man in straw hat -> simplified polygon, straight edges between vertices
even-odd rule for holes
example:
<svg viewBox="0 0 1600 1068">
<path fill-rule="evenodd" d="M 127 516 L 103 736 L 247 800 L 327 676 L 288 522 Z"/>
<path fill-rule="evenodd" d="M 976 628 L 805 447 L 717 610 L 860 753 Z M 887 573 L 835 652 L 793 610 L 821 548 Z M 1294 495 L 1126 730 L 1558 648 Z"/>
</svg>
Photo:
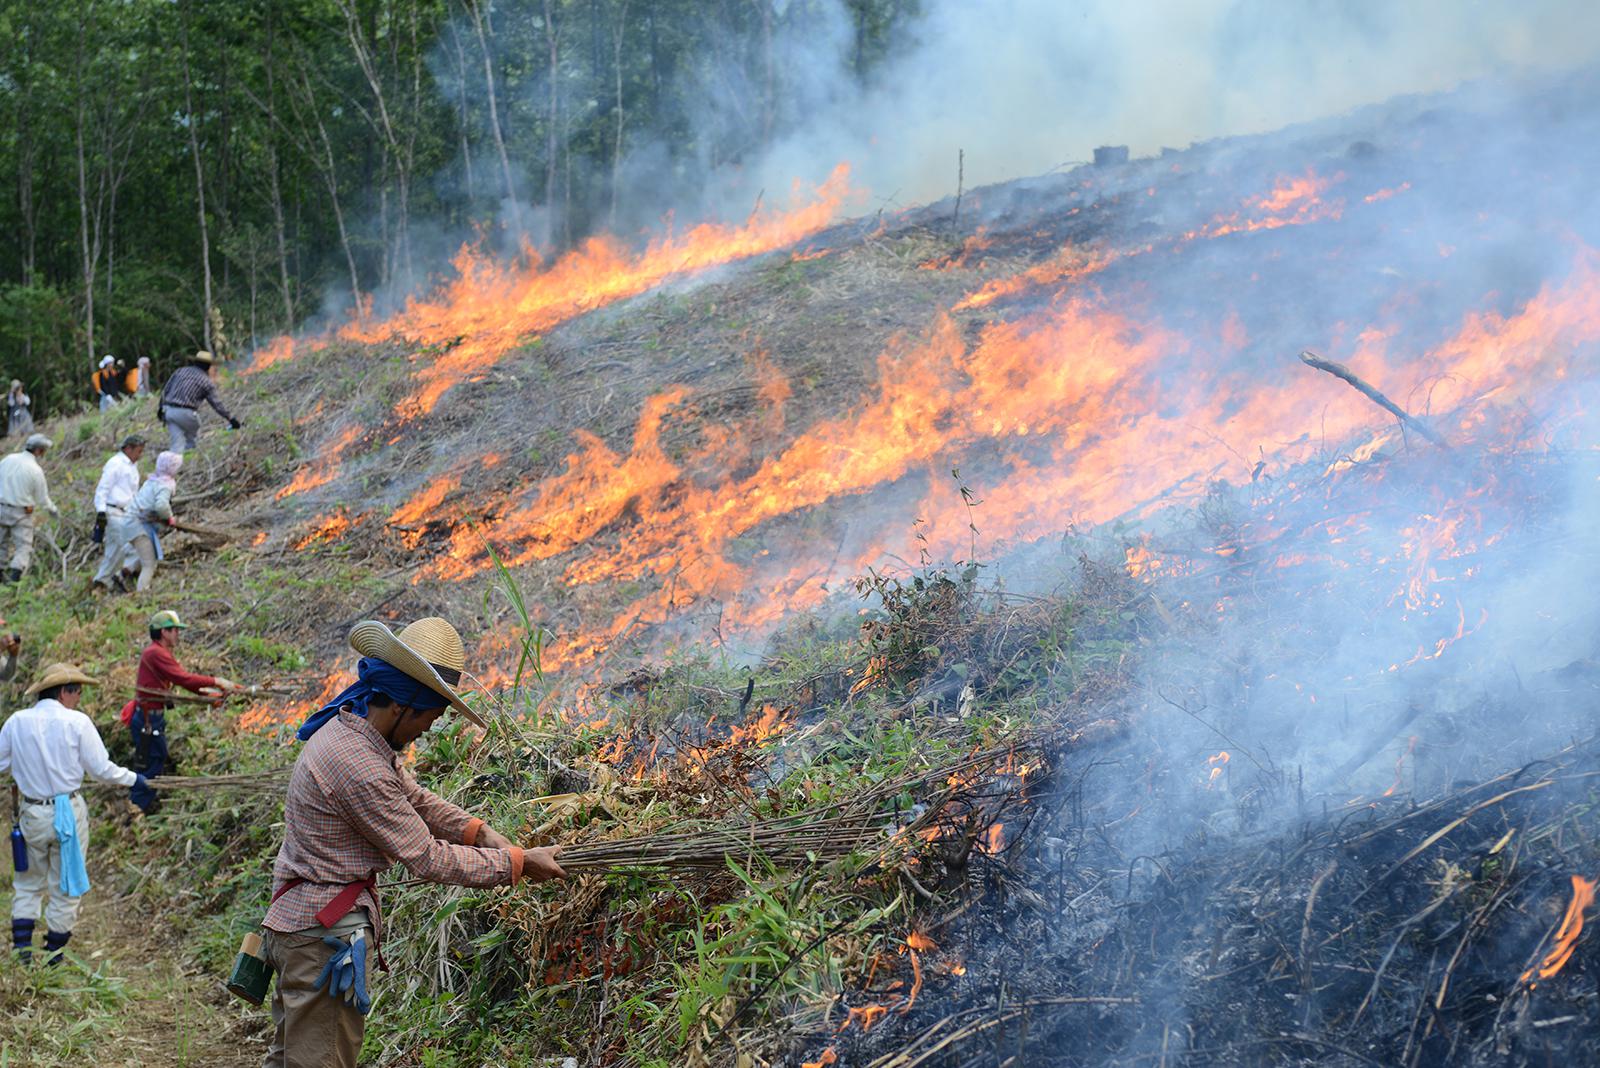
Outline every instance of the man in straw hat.
<svg viewBox="0 0 1600 1068">
<path fill-rule="evenodd" d="M 285 799 L 285 840 L 275 863 L 272 901 L 264 922 L 266 959 L 278 976 L 271 1009 L 276 1031 L 264 1064 L 267 1068 L 354 1067 L 364 1034 L 368 945 L 377 946 L 381 928 L 376 876 L 398 861 L 414 876 L 429 882 L 482 887 L 564 877 L 556 861 L 558 847 L 521 849 L 467 812 L 421 787 L 401 766 L 400 754 L 450 707 L 480 727 L 487 726 L 454 690 L 465 665 L 464 647 L 456 630 L 442 618 L 425 618 L 394 634 L 380 621 L 359 622 L 348 635 L 351 646 L 361 655 L 357 681 L 312 715 L 296 733 L 306 744 L 295 764 Z"/>
<path fill-rule="evenodd" d="M 0 553 L 9 542 L 10 556 L 4 578 L 5 582 L 17 582 L 30 565 L 36 512 L 41 508 L 53 515 L 60 511 L 50 497 L 47 479 L 39 461 L 53 443 L 43 434 L 33 433 L 24 441 L 22 449 L 0 460 Z"/>
<path fill-rule="evenodd" d="M 19 824 L 26 843 L 26 869 L 17 871 L 13 879 L 12 928 L 14 950 L 26 961 L 31 959 L 33 937 L 43 901 L 47 930 L 45 948 L 53 965 L 71 937 L 82 896 L 89 888 L 85 855 L 89 837 L 87 810 L 79 789 L 85 775 L 100 781 L 130 787 L 130 799 L 148 815 L 155 808 L 156 796 L 143 777 L 112 762 L 89 716 L 78 710 L 83 686 L 97 681 L 70 664 L 52 663 L 25 692 L 38 698 L 34 706 L 15 712 L 0 727 L 0 774 L 10 773 L 14 780 L 13 799 L 19 806 Z"/>
<path fill-rule="evenodd" d="M 199 351 L 167 380 L 160 396 L 157 413 L 169 431 L 170 451 L 181 454 L 197 444 L 200 428 L 198 409 L 202 402 L 208 403 L 236 431 L 242 424 L 222 403 L 214 380 L 215 360 L 211 352 Z"/>
</svg>

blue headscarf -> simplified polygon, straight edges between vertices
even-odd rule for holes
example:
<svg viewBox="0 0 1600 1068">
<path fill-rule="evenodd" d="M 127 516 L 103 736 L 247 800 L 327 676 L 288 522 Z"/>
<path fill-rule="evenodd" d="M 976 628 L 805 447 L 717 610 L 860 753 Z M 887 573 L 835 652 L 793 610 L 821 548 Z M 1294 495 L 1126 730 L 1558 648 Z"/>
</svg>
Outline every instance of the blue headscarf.
<svg viewBox="0 0 1600 1068">
<path fill-rule="evenodd" d="M 398 704 L 423 711 L 444 708 L 449 702 L 445 697 L 381 659 L 368 657 L 360 660 L 358 666 L 358 680 L 309 717 L 296 733 L 298 740 L 306 741 L 322 726 L 337 715 L 341 708 L 348 706 L 351 712 L 364 718 L 368 713 L 368 703 L 375 694 L 382 694 Z"/>
</svg>

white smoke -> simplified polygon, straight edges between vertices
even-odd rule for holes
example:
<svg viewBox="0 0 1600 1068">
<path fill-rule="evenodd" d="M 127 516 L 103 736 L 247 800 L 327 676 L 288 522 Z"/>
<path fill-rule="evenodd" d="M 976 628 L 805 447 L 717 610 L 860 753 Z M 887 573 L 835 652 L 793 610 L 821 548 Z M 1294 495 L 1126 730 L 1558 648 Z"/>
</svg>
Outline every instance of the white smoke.
<svg viewBox="0 0 1600 1068">
<path fill-rule="evenodd" d="M 1402 4 L 1370 0 L 1286 4 L 1265 0 L 1193 0 L 1144 4 L 1117 0 L 933 0 L 868 86 L 841 92 L 845 55 L 826 63 L 813 46 L 788 55 L 787 84 L 807 83 L 794 65 L 803 61 L 823 86 L 808 93 L 809 118 L 768 152 L 755 172 L 757 185 L 780 190 L 795 178 L 819 181 L 840 158 L 851 160 L 862 185 L 901 204 L 931 201 L 955 191 L 957 150 L 966 153 L 966 187 L 1036 174 L 1086 158 L 1097 144 L 1127 144 L 1136 155 L 1222 136 L 1261 132 L 1406 94 L 1449 89 L 1471 79 L 1568 68 L 1600 55 L 1600 6 L 1580 0 L 1423 0 Z"/>
</svg>

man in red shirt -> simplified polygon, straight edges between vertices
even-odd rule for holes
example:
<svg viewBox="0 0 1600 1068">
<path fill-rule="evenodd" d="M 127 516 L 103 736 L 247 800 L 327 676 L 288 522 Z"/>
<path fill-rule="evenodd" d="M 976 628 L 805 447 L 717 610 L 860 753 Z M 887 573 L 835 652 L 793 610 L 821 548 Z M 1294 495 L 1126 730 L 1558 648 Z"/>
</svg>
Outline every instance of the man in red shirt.
<svg viewBox="0 0 1600 1068">
<path fill-rule="evenodd" d="M 238 687 L 226 678 L 189 673 L 182 668 L 174 654 L 180 631 L 187 628 L 174 610 L 162 610 L 151 616 L 149 622 L 150 643 L 141 654 L 137 675 L 135 697 L 124 709 L 124 722 L 130 726 L 136 753 L 134 768 L 150 779 L 165 771 L 169 759 L 165 714 L 172 704 L 168 698 L 179 686 L 202 696 L 217 697 Z"/>
</svg>

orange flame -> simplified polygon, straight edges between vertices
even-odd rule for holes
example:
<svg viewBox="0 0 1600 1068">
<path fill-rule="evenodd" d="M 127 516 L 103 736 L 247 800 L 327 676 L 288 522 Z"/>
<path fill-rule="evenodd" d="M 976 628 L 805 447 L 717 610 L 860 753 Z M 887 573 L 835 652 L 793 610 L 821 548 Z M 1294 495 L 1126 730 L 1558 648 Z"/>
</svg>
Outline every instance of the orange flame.
<svg viewBox="0 0 1600 1068">
<path fill-rule="evenodd" d="M 1415 751 L 1419 738 L 1414 735 L 1409 738 L 1407 746 L 1396 759 L 1394 781 L 1389 788 L 1384 791 L 1382 796 L 1387 797 L 1393 796 L 1402 784 L 1403 778 L 1403 770 L 1406 758 Z"/>
<path fill-rule="evenodd" d="M 736 744 L 761 744 L 789 730 L 794 724 L 793 717 L 769 704 L 764 706 L 760 716 L 746 725 L 735 725 L 730 730 L 729 741 Z"/>
<path fill-rule="evenodd" d="M 292 358 L 294 354 L 294 339 L 289 335 L 283 335 L 256 350 L 250 365 L 250 371 L 260 371 L 276 363 Z"/>
<path fill-rule="evenodd" d="M 867 1031 L 888 1012 L 888 1007 L 880 1004 L 871 1004 L 866 1006 L 856 1007 L 848 1007 L 846 1019 L 837 1030 L 841 1033 L 854 1023 L 858 1022 L 862 1031 Z"/>
<path fill-rule="evenodd" d="M 828 1068 L 836 1063 L 838 1058 L 834 1048 L 829 1046 L 821 1055 L 818 1060 L 803 1062 L 801 1068 Z"/>
<path fill-rule="evenodd" d="M 611 237 L 593 237 L 548 265 L 529 249 L 527 267 L 506 267 L 492 262 L 471 248 L 463 248 L 454 260 L 458 277 L 429 298 L 412 300 L 403 312 L 379 323 L 352 322 L 340 330 L 341 338 L 375 343 L 397 334 L 440 351 L 417 372 L 418 388 L 396 407 L 403 419 L 429 413 L 452 386 L 481 376 L 528 338 L 585 312 L 645 292 L 668 280 L 785 247 L 827 226 L 850 195 L 847 164 L 840 164 L 807 202 L 790 212 L 758 211 L 740 227 L 701 224 L 684 233 L 657 238 L 636 254 Z"/>
<path fill-rule="evenodd" d="M 345 512 L 340 511 L 318 520 L 307 533 L 294 543 L 294 549 L 299 550 L 321 541 L 332 541 L 343 535 L 352 525 L 352 520 Z"/>
<path fill-rule="evenodd" d="M 1535 976 L 1540 980 L 1550 979 L 1562 970 L 1572 955 L 1584 925 L 1583 913 L 1595 902 L 1596 882 L 1573 874 L 1571 878 L 1573 895 L 1555 935 L 1553 946 L 1543 959 L 1538 967 L 1523 973 L 1519 980 L 1536 987 Z"/>
<path fill-rule="evenodd" d="M 330 483 L 338 476 L 340 469 L 340 459 L 345 450 L 362 435 L 363 429 L 357 424 L 345 428 L 320 457 L 299 469 L 291 482 L 277 491 L 275 498 L 281 500 L 289 496 Z"/>
<path fill-rule="evenodd" d="M 1230 752 L 1221 750 L 1218 754 L 1207 758 L 1207 763 L 1210 769 L 1207 781 L 1207 789 L 1211 788 L 1227 766 L 1231 759 Z"/>
</svg>

